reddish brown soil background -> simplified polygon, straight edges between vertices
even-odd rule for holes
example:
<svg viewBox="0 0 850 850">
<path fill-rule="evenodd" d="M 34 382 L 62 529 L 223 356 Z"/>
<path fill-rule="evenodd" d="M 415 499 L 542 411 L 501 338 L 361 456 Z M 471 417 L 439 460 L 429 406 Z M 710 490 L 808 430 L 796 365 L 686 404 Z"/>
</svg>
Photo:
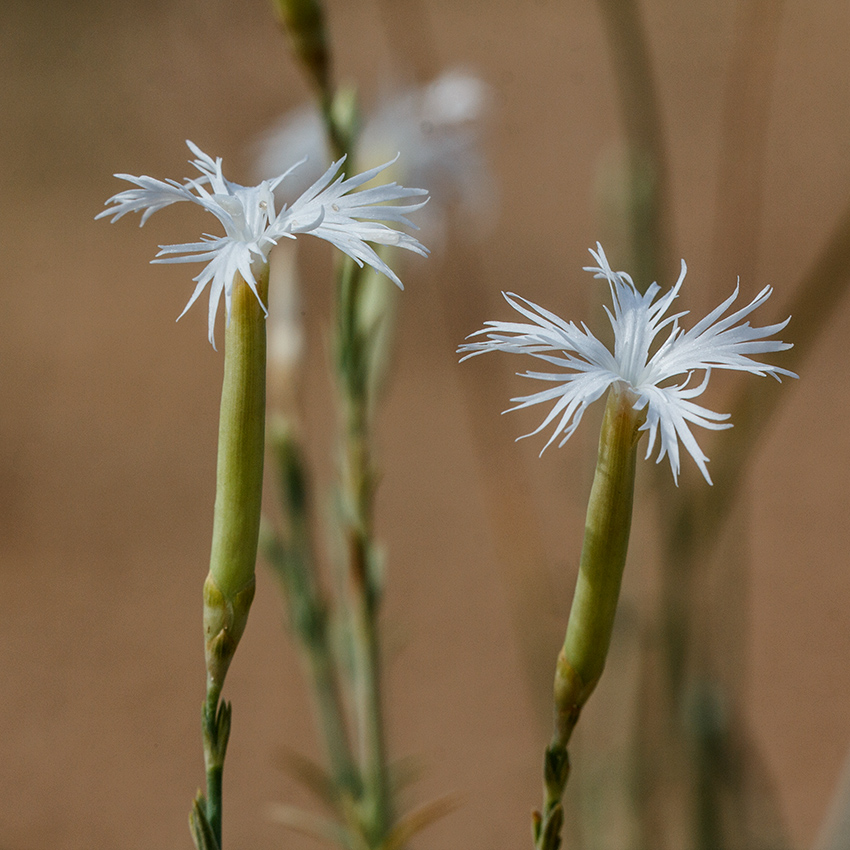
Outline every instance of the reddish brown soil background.
<svg viewBox="0 0 850 850">
<path fill-rule="evenodd" d="M 140 233 L 128 219 L 113 227 L 92 218 L 118 186 L 113 171 L 179 177 L 186 173 L 185 137 L 224 157 L 232 179 L 250 179 L 248 139 L 308 96 L 263 0 L 180 0 L 147 2 L 3 0 L 0 10 L 0 268 L 0 683 L 0 849 L 187 848 L 186 810 L 202 775 L 198 722 L 203 686 L 199 604 L 210 533 L 221 356 L 206 343 L 203 307 L 173 324 L 192 287 L 187 267 L 150 267 L 156 244 L 195 238 L 198 217 L 191 210 L 160 214 Z M 529 481 L 534 533 L 551 565 L 552 607 L 538 616 L 562 624 L 573 578 L 595 421 L 564 449 L 536 458 L 540 446 L 511 441 L 538 422 L 537 413 L 498 418 L 509 394 L 524 390 L 509 361 L 455 365 L 459 336 L 506 312 L 497 292 L 511 288 L 571 318 L 599 317 L 584 266 L 588 247 L 604 235 L 593 190 L 598 163 L 621 137 L 612 78 L 597 11 L 589 0 L 425 0 L 423 20 L 385 25 L 376 1 L 328 3 L 341 76 L 359 82 L 366 105 L 419 61 L 425 71 L 461 66 L 481 73 L 496 97 L 485 144 L 500 197 L 495 224 L 483 241 L 472 242 L 461 217 L 447 252 L 407 265 L 395 373 L 380 424 L 383 479 L 379 510 L 391 568 L 385 615 L 389 662 L 388 704 L 393 753 L 421 757 L 425 771 L 410 800 L 460 791 L 465 805 L 416 841 L 418 847 L 513 848 L 527 846 L 527 816 L 539 797 L 538 763 L 546 732 L 536 720 L 510 621 L 512 592 L 498 563 L 474 424 L 489 421 L 506 468 Z M 782 386 L 783 406 L 747 475 L 748 626 L 734 664 L 745 664 L 745 712 L 779 791 L 784 818 L 797 847 L 812 844 L 850 742 L 850 610 L 847 362 L 850 304 L 823 304 L 829 325 L 798 381 Z M 850 12 L 842 0 L 789 0 L 780 39 L 768 142 L 757 278 L 741 281 L 748 298 L 769 281 L 778 293 L 763 319 L 778 317 L 845 206 L 850 185 Z M 699 310 L 730 290 L 735 280 L 707 281 L 715 204 L 721 97 L 734 21 L 733 2 L 648 0 L 644 5 L 670 148 L 677 256 L 686 256 L 691 270 L 684 306 Z M 236 711 L 226 782 L 225 838 L 230 847 L 312 846 L 264 818 L 269 801 L 305 801 L 276 758 L 281 746 L 317 753 L 296 654 L 282 634 L 277 590 L 262 571 L 254 613 L 226 687 Z M 303 259 L 313 278 L 304 307 L 310 341 L 305 417 L 312 456 L 328 476 L 332 421 L 327 374 L 327 252 L 311 246 Z M 479 378 L 499 369 L 505 398 L 472 396 L 462 368 Z M 646 585 L 653 555 L 643 547 L 629 570 L 631 593 Z"/>
</svg>

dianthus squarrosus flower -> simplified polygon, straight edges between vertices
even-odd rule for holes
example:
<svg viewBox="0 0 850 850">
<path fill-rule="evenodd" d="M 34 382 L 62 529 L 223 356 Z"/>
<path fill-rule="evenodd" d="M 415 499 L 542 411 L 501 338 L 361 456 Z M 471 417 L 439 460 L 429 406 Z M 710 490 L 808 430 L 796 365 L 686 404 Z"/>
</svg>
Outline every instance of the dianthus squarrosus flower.
<svg viewBox="0 0 850 850">
<path fill-rule="evenodd" d="M 226 319 L 229 323 L 234 279 L 238 273 L 258 296 L 256 275 L 267 265 L 269 252 L 280 239 L 308 233 L 328 241 L 363 266 L 367 263 L 402 288 L 401 280 L 366 242 L 400 247 L 425 256 L 429 251 L 415 238 L 379 222 L 391 222 L 418 229 L 405 215 L 420 209 L 427 202 L 427 191 L 391 183 L 356 191 L 390 165 L 392 161 L 347 179 L 340 171 L 345 158 L 334 163 L 290 205 L 276 213 L 274 191 L 300 163 L 296 164 L 277 177 L 253 187 L 243 187 L 224 178 L 221 158 L 212 159 L 189 140 L 187 144 L 197 158 L 190 162 L 201 174 L 180 182 L 170 179 L 163 181 L 148 176 L 114 175 L 137 186 L 117 194 L 106 202 L 107 208 L 95 218 L 110 216 L 113 222 L 130 212 L 142 212 L 140 226 L 155 212 L 176 202 L 189 201 L 212 213 L 224 227 L 225 236 L 203 234 L 202 241 L 162 246 L 153 262 L 166 263 L 201 262 L 208 263 L 194 280 L 198 283 L 181 317 L 209 285 L 209 340 L 214 344 L 214 323 L 222 295 L 225 300 Z"/>
<path fill-rule="evenodd" d="M 678 322 L 688 311 L 667 315 L 681 288 L 687 269 L 683 259 L 678 282 L 659 299 L 660 287 L 655 282 L 642 295 L 626 272 L 612 270 L 600 244 L 590 252 L 599 265 L 584 268 L 598 278 L 607 280 L 613 300 L 613 312 L 605 307 L 614 333 L 613 353 L 582 323 L 580 327 L 515 294 L 502 293 L 509 304 L 531 323 L 491 321 L 468 338 L 485 335 L 486 340 L 466 343 L 457 350 L 467 358 L 489 351 L 527 354 L 568 371 L 557 372 L 528 371 L 520 374 L 553 385 L 533 394 L 512 399 L 516 410 L 543 403 L 555 402 L 540 426 L 526 436 L 535 435 L 554 423 L 554 430 L 543 450 L 560 436 L 562 447 L 577 428 L 586 409 L 617 381 L 626 384 L 636 397 L 634 409 L 647 412 L 641 430 L 648 431 L 647 459 L 659 440 L 658 463 L 667 455 L 677 483 L 680 466 L 679 441 L 693 458 L 707 482 L 712 483 L 706 466 L 708 459 L 701 450 L 691 430 L 692 425 L 714 430 L 732 427 L 727 413 L 717 413 L 693 402 L 707 387 L 713 369 L 737 370 L 760 376 L 797 377 L 796 373 L 752 359 L 758 355 L 790 349 L 792 344 L 769 338 L 785 328 L 789 320 L 763 327 L 753 327 L 744 319 L 771 297 L 772 287 L 765 287 L 747 306 L 724 316 L 738 296 L 738 290 L 687 331 Z M 667 334 L 659 344 L 653 344 L 660 333 Z"/>
</svg>

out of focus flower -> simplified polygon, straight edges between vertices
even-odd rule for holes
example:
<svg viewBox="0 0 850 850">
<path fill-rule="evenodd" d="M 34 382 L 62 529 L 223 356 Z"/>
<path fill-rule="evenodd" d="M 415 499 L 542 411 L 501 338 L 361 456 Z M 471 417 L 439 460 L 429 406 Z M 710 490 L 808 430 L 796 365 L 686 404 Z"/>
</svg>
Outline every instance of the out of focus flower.
<svg viewBox="0 0 850 850">
<path fill-rule="evenodd" d="M 428 85 L 410 89 L 386 99 L 366 118 L 357 146 L 358 162 L 364 165 L 376 165 L 401 152 L 393 175 L 402 182 L 428 186 L 432 201 L 421 217 L 420 224 L 438 239 L 446 208 L 454 204 L 476 212 L 469 219 L 476 228 L 485 228 L 491 223 L 495 207 L 493 181 L 483 155 L 481 141 L 484 119 L 490 106 L 491 94 L 485 83 L 476 76 L 458 71 L 444 74 Z M 297 175 L 304 180 L 313 179 L 328 160 L 324 125 L 317 108 L 304 106 L 289 113 L 259 141 L 255 168 L 261 177 L 279 173 L 285 163 L 307 155 L 309 163 Z"/>
<path fill-rule="evenodd" d="M 224 227 L 225 236 L 203 235 L 202 241 L 162 246 L 153 263 L 204 262 L 208 263 L 195 279 L 198 283 L 181 317 L 210 283 L 209 340 L 214 346 L 214 324 L 222 294 L 229 323 L 233 282 L 238 273 L 257 295 L 256 275 L 267 265 L 269 252 L 279 239 L 308 233 L 330 242 L 361 265 L 368 264 L 402 287 L 400 279 L 367 243 L 394 245 L 426 256 L 427 250 L 417 239 L 378 222 L 391 222 L 416 228 L 405 216 L 425 205 L 427 191 L 391 183 L 353 192 L 391 165 L 394 160 L 347 179 L 340 172 L 344 159 L 335 162 L 289 206 L 276 213 L 274 191 L 299 163 L 274 178 L 246 188 L 224 178 L 221 158 L 212 159 L 191 142 L 186 142 L 197 158 L 191 162 L 201 175 L 181 182 L 124 174 L 114 175 L 138 187 L 118 193 L 106 202 L 108 207 L 96 217 L 111 216 L 113 222 L 130 212 L 141 212 L 141 226 L 155 212 L 176 202 L 191 201 L 214 215 Z"/>
<path fill-rule="evenodd" d="M 526 372 L 522 375 L 554 384 L 549 388 L 527 396 L 512 399 L 517 410 L 541 403 L 555 403 L 534 435 L 555 422 L 554 430 L 544 449 L 560 436 L 562 446 L 576 430 L 587 407 L 616 382 L 624 382 L 638 398 L 633 409 L 648 411 L 642 429 L 649 432 L 647 459 L 660 438 L 658 463 L 667 455 L 676 481 L 680 470 L 679 440 L 710 484 L 706 458 L 691 431 L 691 424 L 714 430 L 731 427 L 728 414 L 716 413 L 691 401 L 706 390 L 712 369 L 738 370 L 761 376 L 797 376 L 786 369 L 761 363 L 750 356 L 790 349 L 792 344 L 766 338 L 784 329 L 789 320 L 757 329 L 744 319 L 771 296 L 772 288 L 766 286 L 748 305 L 722 318 L 739 294 L 737 285 L 732 295 L 686 332 L 678 323 L 687 311 L 665 316 L 678 295 L 687 270 L 683 260 L 679 281 L 656 302 L 660 288 L 655 282 L 641 295 L 628 273 L 612 270 L 599 243 L 591 253 L 599 265 L 584 269 L 608 281 L 613 301 L 613 313 L 605 307 L 615 335 L 613 353 L 582 324 L 581 328 L 512 293 L 503 293 L 509 304 L 532 323 L 490 321 L 471 337 L 486 335 L 486 341 L 466 343 L 458 349 L 468 357 L 490 351 L 526 354 L 570 371 L 562 372 Z M 667 328 L 665 341 L 651 350 L 656 337 Z M 693 373 L 704 372 L 702 380 L 691 386 Z M 669 382 L 682 376 L 680 383 Z"/>
</svg>

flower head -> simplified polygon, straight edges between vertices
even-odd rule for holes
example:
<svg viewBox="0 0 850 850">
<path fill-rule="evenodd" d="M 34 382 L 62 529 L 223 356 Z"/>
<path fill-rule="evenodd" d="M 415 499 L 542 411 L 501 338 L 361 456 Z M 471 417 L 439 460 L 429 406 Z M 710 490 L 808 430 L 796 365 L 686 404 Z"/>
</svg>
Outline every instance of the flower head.
<svg viewBox="0 0 850 850">
<path fill-rule="evenodd" d="M 374 108 L 366 113 L 358 143 L 358 161 L 367 164 L 383 162 L 397 150 L 403 155 L 393 175 L 398 179 L 429 187 L 431 200 L 419 223 L 429 235 L 429 241 L 441 242 L 444 236 L 446 207 L 457 205 L 466 216 L 465 235 L 482 235 L 493 223 L 497 209 L 495 184 L 486 160 L 482 142 L 488 113 L 492 111 L 493 93 L 481 78 L 461 70 L 450 70 L 425 85 L 386 91 Z M 256 169 L 260 177 L 275 174 L 294 158 L 309 154 L 310 162 L 292 178 L 296 181 L 318 176 L 318 164 L 327 159 L 325 127 L 320 112 L 311 104 L 288 112 L 258 140 Z"/>
<path fill-rule="evenodd" d="M 400 279 L 366 242 L 397 246 L 425 256 L 429 252 L 415 238 L 378 222 L 393 222 L 415 228 L 405 215 L 424 206 L 426 190 L 407 188 L 391 183 L 352 193 L 387 167 L 391 162 L 347 179 L 339 172 L 345 158 L 334 163 L 290 205 L 276 212 L 274 190 L 300 163 L 293 166 L 274 179 L 252 187 L 243 187 L 224 178 L 221 158 L 213 159 L 188 140 L 187 144 L 197 158 L 191 162 L 201 175 L 179 182 L 170 179 L 163 181 L 146 176 L 114 175 L 139 187 L 118 193 L 106 202 L 108 208 L 95 218 L 110 216 L 113 222 L 130 212 L 142 212 L 140 226 L 155 212 L 171 204 L 183 201 L 195 203 L 214 215 L 225 229 L 225 236 L 202 235 L 202 241 L 162 246 L 154 261 L 162 263 L 203 262 L 208 263 L 195 279 L 198 283 L 181 317 L 210 283 L 209 340 L 214 346 L 214 323 L 221 298 L 224 294 L 226 315 L 229 322 L 234 278 L 238 272 L 257 295 L 256 275 L 268 262 L 269 252 L 279 239 L 309 233 L 328 241 L 362 265 L 367 263 L 403 288 Z"/>
<path fill-rule="evenodd" d="M 656 301 L 660 288 L 655 282 L 641 295 L 628 274 L 612 270 L 600 244 L 591 253 L 599 265 L 584 269 L 608 281 L 613 301 L 613 312 L 605 307 L 614 332 L 613 354 L 582 322 L 581 328 L 512 293 L 502 293 L 510 305 L 532 323 L 490 321 L 471 337 L 486 335 L 486 340 L 463 344 L 458 350 L 470 357 L 488 351 L 522 352 L 569 371 L 563 372 L 524 372 L 524 376 L 554 384 L 534 394 L 513 399 L 515 410 L 546 402 L 555 402 L 541 425 L 526 437 L 556 423 L 544 450 L 560 435 L 562 446 L 576 430 L 587 407 L 617 381 L 625 382 L 637 397 L 635 410 L 646 410 L 646 420 L 641 429 L 649 432 L 647 459 L 652 453 L 657 440 L 661 441 L 657 462 L 668 456 L 675 481 L 680 469 L 679 440 L 693 458 L 709 485 L 711 481 L 706 465 L 708 460 L 693 437 L 691 424 L 714 430 L 730 428 L 729 415 L 715 412 L 692 402 L 706 390 L 712 369 L 731 369 L 779 379 L 781 375 L 797 377 L 793 372 L 753 360 L 752 356 L 792 348 L 790 343 L 768 339 L 786 326 L 789 320 L 757 329 L 744 319 L 771 296 L 772 287 L 765 287 L 748 305 L 724 317 L 738 295 L 737 285 L 732 295 L 686 332 L 678 323 L 687 311 L 666 315 L 678 295 L 687 270 L 683 260 L 678 282 Z M 660 332 L 667 332 L 660 345 L 652 346 Z M 705 372 L 700 381 L 692 379 L 697 372 Z"/>
</svg>

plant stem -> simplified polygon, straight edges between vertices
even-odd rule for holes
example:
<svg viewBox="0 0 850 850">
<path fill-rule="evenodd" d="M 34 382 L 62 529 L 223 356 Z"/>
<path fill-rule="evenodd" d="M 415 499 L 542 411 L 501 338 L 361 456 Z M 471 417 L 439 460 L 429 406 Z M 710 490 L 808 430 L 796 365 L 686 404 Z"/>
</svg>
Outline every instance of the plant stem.
<svg viewBox="0 0 850 850">
<path fill-rule="evenodd" d="M 209 693 L 202 709 L 202 723 L 207 789 L 205 815 L 219 848 L 222 846 L 223 768 L 230 731 L 231 709 L 229 703 L 219 702 L 218 694 L 213 690 Z"/>
<path fill-rule="evenodd" d="M 225 338 L 225 358 L 220 417 L 215 508 L 209 573 L 204 584 L 204 625 L 207 680 L 202 726 L 207 783 L 206 818 L 220 849 L 221 845 L 222 777 L 231 719 L 231 705 L 219 701 L 226 674 L 246 625 L 255 586 L 254 575 L 259 531 L 264 453 L 266 337 L 264 312 L 259 300 L 268 298 L 268 268 L 257 280 L 257 295 L 238 274 L 233 283 L 230 321 Z"/>
<path fill-rule="evenodd" d="M 557 661 L 554 688 L 555 719 L 553 737 L 544 758 L 544 810 L 534 813 L 533 834 L 537 850 L 557 850 L 560 844 L 560 829 L 563 818 L 562 797 L 569 773 L 568 743 L 583 707 L 602 675 L 610 643 L 628 547 L 634 492 L 637 444 L 645 413 L 634 410 L 636 396 L 623 384 L 614 384 L 609 391 L 600 437 L 597 464 L 588 505 L 584 539 L 577 581 L 563 647 Z"/>
<path fill-rule="evenodd" d="M 332 650 L 329 632 L 328 606 L 318 580 L 309 527 L 307 478 L 300 450 L 291 429 L 277 418 L 270 423 L 269 436 L 279 480 L 279 488 L 287 524 L 287 532 L 283 540 L 272 534 L 261 534 L 261 540 L 265 553 L 281 580 L 289 610 L 290 625 L 298 636 L 315 698 L 319 725 L 325 744 L 337 793 L 356 800 L 360 793 L 360 783 L 352 756 L 339 685 L 336 661 Z"/>
<path fill-rule="evenodd" d="M 354 603 L 354 667 L 355 673 L 354 694 L 361 751 L 361 767 L 365 796 L 365 815 L 374 847 L 380 846 L 392 823 L 387 773 L 381 693 L 380 651 L 377 626 L 377 611 L 366 602 L 367 594 L 356 592 Z"/>
<path fill-rule="evenodd" d="M 361 328 L 363 270 L 348 258 L 339 269 L 336 311 L 336 363 L 343 423 L 341 480 L 342 528 L 346 554 L 346 579 L 353 674 L 353 704 L 358 736 L 360 787 L 360 828 L 369 847 L 381 846 L 392 824 L 381 699 L 380 650 L 377 623 L 380 594 L 372 532 L 375 473 L 372 465 L 370 415 L 374 403 L 372 373 L 374 340 Z M 314 83 L 328 142 L 334 158 L 347 157 L 351 167 L 359 123 L 356 98 L 351 90 L 335 89 L 330 75 L 331 57 L 321 5 L 314 0 L 277 0 L 282 19 L 293 37 L 295 51 Z M 324 717 L 329 753 L 341 753 L 342 743 L 336 729 L 336 707 L 331 696 L 331 657 L 316 645 L 309 651 L 320 713 Z"/>
<path fill-rule="evenodd" d="M 370 379 L 371 339 L 361 331 L 359 322 L 363 277 L 362 270 L 349 260 L 341 268 L 338 292 L 337 359 L 344 420 L 342 476 L 343 528 L 347 559 L 346 577 L 349 599 L 350 634 L 352 645 L 354 707 L 357 725 L 361 773 L 364 785 L 363 815 L 371 846 L 378 847 L 392 824 L 381 701 L 380 645 L 377 624 L 381 592 L 373 540 L 373 512 L 376 475 L 372 463 L 370 415 L 374 401 Z"/>
</svg>

